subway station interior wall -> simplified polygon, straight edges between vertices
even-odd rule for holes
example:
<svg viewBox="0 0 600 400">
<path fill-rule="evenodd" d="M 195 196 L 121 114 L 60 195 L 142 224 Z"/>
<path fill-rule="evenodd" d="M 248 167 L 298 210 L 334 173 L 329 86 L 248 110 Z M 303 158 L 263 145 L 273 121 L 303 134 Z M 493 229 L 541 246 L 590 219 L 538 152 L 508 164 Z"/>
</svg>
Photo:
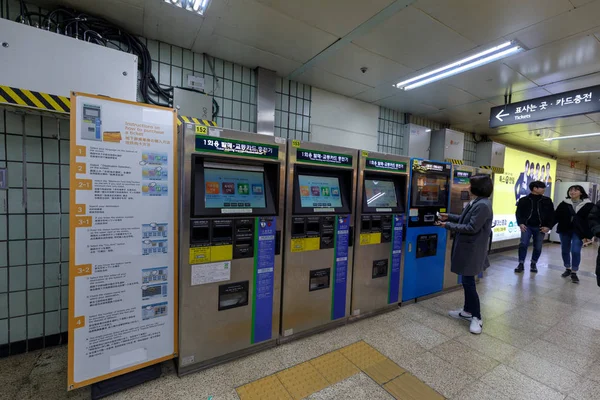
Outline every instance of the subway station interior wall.
<svg viewBox="0 0 600 400">
<path fill-rule="evenodd" d="M 340 95 L 314 88 L 312 89 L 311 138 L 313 142 L 335 145 L 372 151 L 378 151 L 378 136 L 379 106 L 369 104 Z"/>
<path fill-rule="evenodd" d="M 572 169 L 570 160 L 563 159 L 559 159 L 557 162 L 557 170 L 556 179 L 561 180 L 565 182 L 571 181 L 580 182 L 584 182 L 587 180 L 586 171 L 586 164 L 581 162 L 576 163 Z"/>
</svg>

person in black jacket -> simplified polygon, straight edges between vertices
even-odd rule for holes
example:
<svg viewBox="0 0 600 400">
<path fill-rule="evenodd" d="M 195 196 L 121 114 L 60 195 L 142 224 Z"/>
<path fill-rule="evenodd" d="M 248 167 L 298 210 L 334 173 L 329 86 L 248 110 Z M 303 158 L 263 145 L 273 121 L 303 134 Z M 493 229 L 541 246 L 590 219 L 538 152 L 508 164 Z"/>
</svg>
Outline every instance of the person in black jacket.
<svg viewBox="0 0 600 400">
<path fill-rule="evenodd" d="M 589 225 L 594 236 L 600 238 L 600 200 L 593 208 L 589 215 Z M 598 253 L 596 264 L 596 269 L 595 274 L 596 272 L 597 283 L 600 287 L 600 247 Z"/>
<path fill-rule="evenodd" d="M 520 199 L 517 205 L 516 216 L 517 223 L 521 230 L 521 239 L 519 247 L 519 263 L 514 272 L 520 273 L 524 271 L 524 264 L 527 254 L 529 243 L 533 237 L 533 252 L 531 260 L 530 271 L 534 273 L 538 272 L 537 267 L 537 263 L 542 251 L 544 237 L 554 225 L 554 206 L 552 200 L 548 197 L 544 196 L 546 185 L 540 181 L 535 181 L 530 183 L 529 188 L 531 192 L 527 197 Z"/>
<path fill-rule="evenodd" d="M 571 277 L 572 282 L 577 283 L 580 281 L 577 274 L 581 260 L 581 250 L 585 243 L 591 242 L 592 232 L 588 220 L 589 214 L 594 206 L 584 188 L 579 185 L 573 185 L 568 190 L 566 200 L 562 201 L 557 208 L 555 214 L 555 220 L 557 223 L 557 231 L 560 235 L 562 254 L 565 270 L 561 277 Z"/>
</svg>

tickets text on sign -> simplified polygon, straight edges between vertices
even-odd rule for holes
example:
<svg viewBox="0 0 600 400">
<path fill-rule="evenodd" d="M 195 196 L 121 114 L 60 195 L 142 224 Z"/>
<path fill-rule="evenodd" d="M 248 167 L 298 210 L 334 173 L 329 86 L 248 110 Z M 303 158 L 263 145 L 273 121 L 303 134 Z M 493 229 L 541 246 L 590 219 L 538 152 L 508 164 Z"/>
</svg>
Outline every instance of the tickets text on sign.
<svg viewBox="0 0 600 400">
<path fill-rule="evenodd" d="M 234 143 L 216 140 L 204 139 L 203 142 L 204 145 L 210 147 L 214 147 L 214 149 L 226 152 L 230 151 L 231 152 L 248 153 L 255 154 L 268 155 L 273 153 L 273 148 L 254 145 L 245 144 L 241 143 Z"/>
</svg>

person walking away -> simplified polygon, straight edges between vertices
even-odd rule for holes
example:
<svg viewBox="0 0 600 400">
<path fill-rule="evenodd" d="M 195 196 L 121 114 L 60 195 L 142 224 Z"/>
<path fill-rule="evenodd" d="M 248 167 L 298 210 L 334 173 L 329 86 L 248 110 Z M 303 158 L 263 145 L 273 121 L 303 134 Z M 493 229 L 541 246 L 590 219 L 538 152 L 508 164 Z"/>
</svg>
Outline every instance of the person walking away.
<svg viewBox="0 0 600 400">
<path fill-rule="evenodd" d="M 531 260 L 530 270 L 533 274 L 538 272 L 537 263 L 542 252 L 544 236 L 549 232 L 551 227 L 554 226 L 554 206 L 552 200 L 548 197 L 544 196 L 546 185 L 540 181 L 534 181 L 529 184 L 530 194 L 526 197 L 520 199 L 517 205 L 516 215 L 516 219 L 521 231 L 521 236 L 519 248 L 519 263 L 514 272 L 519 273 L 524 272 L 524 265 L 530 241 L 533 237 L 533 252 Z"/>
<path fill-rule="evenodd" d="M 589 225 L 591 229 L 592 233 L 595 237 L 600 238 L 600 201 L 593 207 L 593 208 L 589 215 Z M 597 284 L 600 288 L 600 248 L 599 246 L 598 255 L 596 261 L 596 269 L 595 271 L 597 280 Z"/>
<path fill-rule="evenodd" d="M 460 216 L 449 214 L 440 214 L 440 220 L 435 223 L 456 234 L 451 255 L 451 271 L 456 274 L 461 275 L 465 301 L 463 309 L 449 312 L 451 317 L 470 321 L 470 332 L 474 334 L 481 334 L 483 325 L 479 298 L 476 288 L 475 277 L 489 267 L 488 254 L 488 242 L 491 234 L 493 218 L 492 204 L 489 199 L 493 191 L 493 183 L 489 175 L 476 175 L 470 178 L 470 191 L 473 200 L 469 203 Z"/>
<path fill-rule="evenodd" d="M 581 260 L 581 251 L 583 246 L 589 242 L 593 236 L 591 228 L 588 219 L 590 213 L 594 206 L 584 188 L 579 185 L 573 185 L 568 190 L 566 199 L 560 203 L 555 212 L 555 219 L 557 223 L 557 232 L 560 236 L 562 254 L 565 270 L 561 277 L 571 277 L 572 283 L 580 283 L 577 274 Z"/>
</svg>

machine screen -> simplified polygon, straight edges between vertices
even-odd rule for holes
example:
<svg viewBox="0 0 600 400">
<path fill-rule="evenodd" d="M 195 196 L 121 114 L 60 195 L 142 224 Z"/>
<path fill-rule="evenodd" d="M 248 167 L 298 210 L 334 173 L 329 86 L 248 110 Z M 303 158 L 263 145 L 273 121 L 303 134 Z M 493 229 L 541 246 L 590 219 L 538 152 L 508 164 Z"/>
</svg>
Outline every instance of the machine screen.
<svg viewBox="0 0 600 400">
<path fill-rule="evenodd" d="M 330 177 L 306 175 L 298 175 L 301 204 L 302 207 L 313 208 L 325 207 L 328 208 L 337 208 L 342 207 L 339 179 L 336 177 Z"/>
<path fill-rule="evenodd" d="M 94 117 L 98 117 L 99 115 L 99 111 L 94 109 L 86 108 L 85 111 L 85 115 L 87 116 Z"/>
<path fill-rule="evenodd" d="M 372 179 L 365 179 L 365 187 L 367 206 L 369 207 L 384 208 L 395 208 L 398 204 L 396 193 L 395 185 L 393 181 L 389 181 Z"/>
<path fill-rule="evenodd" d="M 432 207 L 445 207 L 447 204 L 447 192 L 446 188 L 448 181 L 446 176 L 427 175 L 415 173 L 413 177 L 412 207 L 421 207 L 425 206 Z"/>
<path fill-rule="evenodd" d="M 205 168 L 204 172 L 205 184 L 205 206 L 207 209 L 212 208 L 266 208 L 264 176 L 263 172 L 223 169 Z"/>
</svg>

